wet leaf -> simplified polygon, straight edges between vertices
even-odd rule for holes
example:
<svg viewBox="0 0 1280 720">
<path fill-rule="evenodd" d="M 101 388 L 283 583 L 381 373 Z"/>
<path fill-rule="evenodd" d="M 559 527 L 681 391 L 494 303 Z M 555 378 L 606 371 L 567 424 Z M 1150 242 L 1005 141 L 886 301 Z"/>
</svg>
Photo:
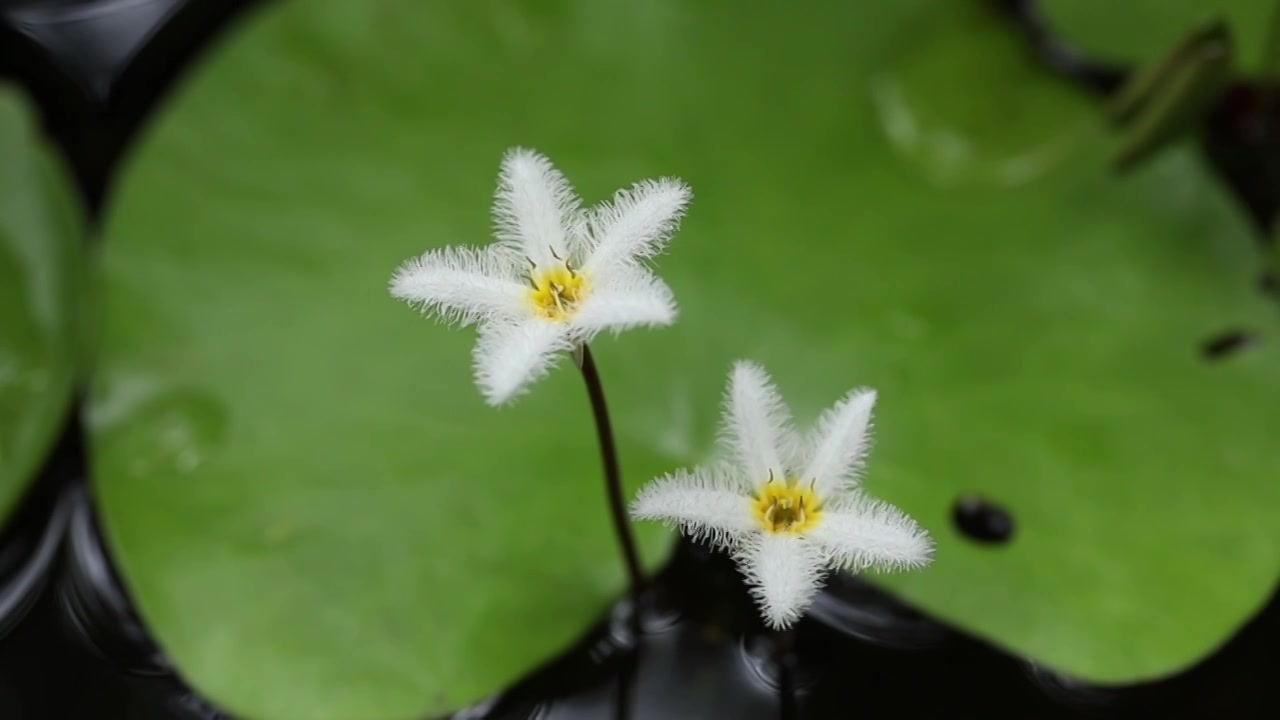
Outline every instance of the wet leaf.
<svg viewBox="0 0 1280 720">
<path fill-rule="evenodd" d="M 1229 327 L 1275 329 L 1276 320 L 1254 288 L 1258 265 L 1243 218 L 1186 154 L 1164 155 L 1122 182 L 1110 174 L 1092 105 L 1030 69 L 1017 41 L 992 42 L 997 24 L 968 5 L 936 3 L 683 3 L 350 3 L 333 0 L 271 6 L 242 27 L 193 75 L 134 155 L 107 227 L 102 360 L 94 387 L 95 476 L 106 532 L 143 614 L 188 681 L 241 715 L 286 720 L 394 718 L 447 711 L 495 691 L 564 647 L 621 592 L 622 578 L 606 520 L 585 394 L 571 367 L 562 367 L 513 408 L 488 410 L 470 380 L 471 331 L 447 331 L 390 300 L 384 285 L 397 262 L 432 246 L 488 240 L 490 199 L 502 150 L 518 143 L 549 153 L 591 202 L 638 178 L 667 174 L 688 179 L 697 194 L 688 221 L 660 266 L 683 308 L 677 327 L 601 341 L 597 350 L 616 417 L 628 483 L 709 456 L 724 373 L 741 356 L 763 361 L 805 420 L 853 385 L 879 387 L 878 443 L 866 484 L 931 527 L 940 547 L 932 569 L 883 579 L 908 601 L 1042 664 L 1092 680 L 1122 681 L 1168 673 L 1210 652 L 1262 603 L 1280 570 L 1280 459 L 1273 446 L 1280 415 L 1280 355 L 1269 341 L 1208 364 L 1197 353 L 1202 340 Z M 979 495 L 1009 511 L 1018 533 L 1005 545 L 974 544 L 950 522 L 957 498 Z M 659 561 L 662 536 L 647 534 L 647 557 Z"/>
<path fill-rule="evenodd" d="M 73 203 L 69 180 L 39 133 L 33 113 L 16 91 L 0 84 L 0 522 L 7 516 L 39 469 L 67 414 L 75 373 L 75 312 L 78 289 L 74 281 L 81 233 L 79 211 Z"/>
</svg>

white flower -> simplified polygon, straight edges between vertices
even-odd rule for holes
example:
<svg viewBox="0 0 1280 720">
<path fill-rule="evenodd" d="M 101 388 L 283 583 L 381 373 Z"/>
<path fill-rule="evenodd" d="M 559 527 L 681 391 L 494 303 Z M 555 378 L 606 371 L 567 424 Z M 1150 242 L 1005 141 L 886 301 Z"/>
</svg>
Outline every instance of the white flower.
<svg viewBox="0 0 1280 720">
<path fill-rule="evenodd" d="M 463 325 L 480 324 L 474 356 L 475 379 L 490 404 L 507 402 L 549 371 L 561 354 L 588 342 L 602 331 L 672 324 L 677 311 L 670 288 L 647 269 L 645 261 L 661 252 L 676 229 L 692 194 L 687 185 L 676 179 L 645 180 L 617 192 L 610 202 L 585 210 L 566 179 L 542 154 L 516 147 L 503 157 L 494 208 L 496 242 L 484 248 L 443 247 L 403 263 L 389 282 L 391 294 L 447 321 Z"/>
<path fill-rule="evenodd" d="M 696 539 L 704 539 L 732 551 L 770 627 L 785 628 L 793 624 L 810 604 L 829 568 L 857 571 L 871 567 L 890 569 L 920 567 L 932 559 L 933 545 L 928 533 L 897 508 L 864 495 L 858 488 L 858 472 L 868 447 L 868 430 L 876 393 L 864 389 L 851 392 L 823 414 L 809 437 L 796 437 L 788 410 L 766 373 L 756 364 L 740 361 L 733 369 L 725 401 L 721 441 L 734 460 L 714 467 L 678 471 L 649 483 L 635 498 L 630 511 L 636 519 L 663 520 Z"/>
</svg>

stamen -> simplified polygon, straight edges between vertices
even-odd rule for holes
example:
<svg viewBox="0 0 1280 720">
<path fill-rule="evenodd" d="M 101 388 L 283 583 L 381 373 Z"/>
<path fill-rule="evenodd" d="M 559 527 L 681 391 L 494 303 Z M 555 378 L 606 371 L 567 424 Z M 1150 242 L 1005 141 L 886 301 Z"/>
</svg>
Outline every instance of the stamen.
<svg viewBox="0 0 1280 720">
<path fill-rule="evenodd" d="M 555 264 L 540 270 L 531 270 L 531 289 L 530 298 L 536 313 L 554 320 L 565 320 L 574 313 L 588 291 L 587 278 L 579 273 L 571 273 L 565 265 Z"/>
<path fill-rule="evenodd" d="M 821 505 L 814 490 L 816 482 L 805 483 L 798 478 L 780 478 L 770 470 L 769 478 L 756 489 L 753 505 L 755 516 L 764 531 L 771 533 L 804 534 L 817 523 L 821 521 Z"/>
</svg>

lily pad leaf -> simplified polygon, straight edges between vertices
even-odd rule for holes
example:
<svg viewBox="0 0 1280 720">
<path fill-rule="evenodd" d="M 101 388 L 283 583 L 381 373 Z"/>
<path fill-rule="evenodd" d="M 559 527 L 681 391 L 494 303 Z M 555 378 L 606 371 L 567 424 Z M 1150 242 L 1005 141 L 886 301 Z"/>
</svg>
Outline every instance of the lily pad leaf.
<svg viewBox="0 0 1280 720">
<path fill-rule="evenodd" d="M 68 412 L 76 368 L 76 309 L 80 290 L 76 281 L 83 227 L 66 172 L 39 132 L 34 113 L 17 91 L 0 85 L 0 522 L 8 515 L 38 471 Z"/>
<path fill-rule="evenodd" d="M 658 266 L 682 306 L 676 327 L 600 341 L 599 357 L 629 485 L 711 455 L 722 379 L 735 358 L 753 358 L 770 368 L 803 422 L 853 385 L 879 388 L 878 441 L 866 481 L 871 491 L 918 517 L 939 539 L 933 567 L 880 580 L 920 608 L 1049 667 L 1091 680 L 1126 681 L 1168 673 L 1200 658 L 1236 630 L 1268 595 L 1280 569 L 1279 354 L 1269 341 L 1209 364 L 1197 352 L 1204 338 L 1233 326 L 1274 333 L 1277 321 L 1253 286 L 1258 263 L 1243 219 L 1187 154 L 1169 153 L 1123 181 L 1112 176 L 1092 104 L 1034 68 L 997 19 L 966 3 L 771 2 L 752 4 L 538 2 L 422 4 L 317 0 L 268 6 L 235 31 L 186 83 L 140 145 L 121 181 L 105 234 L 100 361 L 93 385 L 94 476 L 106 534 L 143 616 L 191 684 L 235 713 L 272 720 L 382 719 L 446 712 L 496 691 L 570 643 L 624 587 L 607 520 L 586 396 L 567 363 L 512 408 L 489 410 L 470 380 L 471 332 L 442 329 L 389 299 L 385 282 L 398 262 L 433 246 L 487 242 L 497 161 L 510 145 L 545 151 L 591 203 L 642 177 L 681 176 L 696 192 L 687 222 Z M 975 546 L 950 525 L 951 504 L 967 493 L 988 497 L 1013 513 L 1019 531 L 1006 546 Z M 667 534 L 645 535 L 648 560 L 659 561 Z"/>
</svg>

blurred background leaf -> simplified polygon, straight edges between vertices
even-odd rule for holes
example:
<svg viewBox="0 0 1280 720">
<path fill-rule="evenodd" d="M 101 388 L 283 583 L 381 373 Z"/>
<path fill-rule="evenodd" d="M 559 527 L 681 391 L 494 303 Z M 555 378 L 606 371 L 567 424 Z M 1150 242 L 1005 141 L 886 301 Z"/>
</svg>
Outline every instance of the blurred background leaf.
<svg viewBox="0 0 1280 720">
<path fill-rule="evenodd" d="M 1223 18 L 1232 33 L 1240 68 L 1246 73 L 1255 72 L 1262 60 L 1276 6 L 1275 0 L 1129 0 L 1125 2 L 1111 2 L 1107 0 L 1042 0 L 1041 4 L 1046 18 L 1059 34 L 1088 55 L 1104 60 L 1123 62 L 1146 63 L 1163 54 L 1192 27 L 1215 17 Z"/>
<path fill-rule="evenodd" d="M 1274 313 L 1252 287 L 1258 263 L 1245 223 L 1186 154 L 1167 154 L 1123 182 L 1112 177 L 1091 104 L 1033 69 L 1021 48 L 975 3 L 694 3 L 314 2 L 272 5 L 232 32 L 175 97 L 132 158 L 107 221 L 101 358 L 91 404 L 96 485 L 106 534 L 144 618 L 191 684 L 243 716 L 306 720 L 409 717 L 454 708 L 497 690 L 571 642 L 622 590 L 622 578 L 607 523 L 585 394 L 566 366 L 512 409 L 485 409 L 469 378 L 470 332 L 448 331 L 390 300 L 384 285 L 397 262 L 433 246 L 489 241 L 488 209 L 502 150 L 518 143 L 547 152 L 592 202 L 643 176 L 680 175 L 697 193 L 688 222 L 659 266 L 683 307 L 678 327 L 602 341 L 598 347 L 629 484 L 710 455 L 722 380 L 733 358 L 754 357 L 771 369 L 803 422 L 855 384 L 879 387 L 878 445 L 866 481 L 872 492 L 906 508 L 938 536 L 938 561 L 927 571 L 882 579 L 910 603 L 1038 662 L 1089 680 L 1122 682 L 1171 672 L 1209 653 L 1264 601 L 1280 571 L 1279 354 L 1266 342 L 1208 364 L 1197 349 L 1206 337 L 1233 327 L 1275 329 Z M 977 546 L 950 526 L 951 505 L 963 494 L 981 494 L 1011 511 L 1018 529 L 1004 547 Z M 664 536 L 644 527 L 648 559 L 661 560 Z"/>
<path fill-rule="evenodd" d="M 65 171 L 40 135 L 33 112 L 17 91 L 0 84 L 0 218 L 0 522 L 10 512 L 36 474 L 68 412 L 76 367 L 75 319 L 80 288 L 77 280 L 82 226 Z"/>
</svg>

